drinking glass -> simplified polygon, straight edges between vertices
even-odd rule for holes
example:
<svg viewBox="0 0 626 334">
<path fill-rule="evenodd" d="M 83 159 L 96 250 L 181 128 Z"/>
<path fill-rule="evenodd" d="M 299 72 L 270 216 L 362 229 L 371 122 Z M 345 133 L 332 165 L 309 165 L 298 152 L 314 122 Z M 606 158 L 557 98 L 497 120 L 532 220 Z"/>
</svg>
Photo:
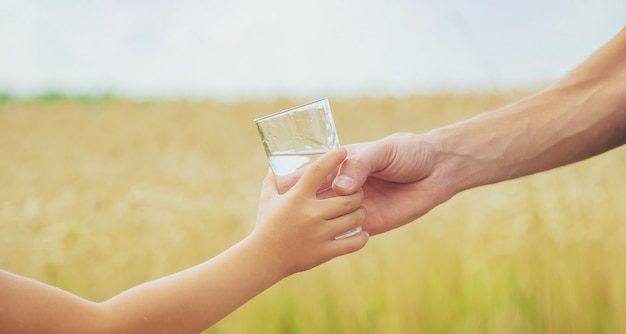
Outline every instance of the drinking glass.
<svg viewBox="0 0 626 334">
<path fill-rule="evenodd" d="M 255 122 L 259 133 L 271 168 L 275 176 L 279 193 L 283 194 L 295 184 L 306 168 L 314 162 L 322 155 L 332 149 L 340 146 L 328 99 L 324 98 L 319 100 L 295 107 L 256 119 Z M 331 175 L 323 186 L 318 190 L 318 194 L 328 192 L 331 188 L 334 175 Z M 336 238 L 343 238 L 351 236 L 361 231 L 360 227 Z"/>
</svg>

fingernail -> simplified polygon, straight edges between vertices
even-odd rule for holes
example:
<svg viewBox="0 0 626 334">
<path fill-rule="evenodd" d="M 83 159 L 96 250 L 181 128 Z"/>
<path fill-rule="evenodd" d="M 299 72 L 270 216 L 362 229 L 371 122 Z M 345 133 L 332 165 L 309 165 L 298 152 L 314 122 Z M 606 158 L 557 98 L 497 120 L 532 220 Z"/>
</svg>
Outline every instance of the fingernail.
<svg viewBox="0 0 626 334">
<path fill-rule="evenodd" d="M 337 187 L 346 190 L 350 190 L 354 184 L 355 183 L 353 179 L 347 176 L 341 175 L 335 179 L 334 184 Z"/>
</svg>

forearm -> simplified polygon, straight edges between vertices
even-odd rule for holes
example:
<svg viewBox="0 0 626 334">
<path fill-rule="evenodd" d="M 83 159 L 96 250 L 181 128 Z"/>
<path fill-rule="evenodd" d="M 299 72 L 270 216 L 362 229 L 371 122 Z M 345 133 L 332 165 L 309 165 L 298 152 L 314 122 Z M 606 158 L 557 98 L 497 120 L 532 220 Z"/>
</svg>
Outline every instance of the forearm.
<svg viewBox="0 0 626 334">
<path fill-rule="evenodd" d="M 92 333 L 103 324 L 102 310 L 97 303 L 88 301 L 70 293 L 43 283 L 0 270 L 0 333 Z"/>
<path fill-rule="evenodd" d="M 626 56 L 626 29 L 587 61 L 555 85 L 526 99 L 497 110 L 477 116 L 468 120 L 432 131 L 428 136 L 441 149 L 438 165 L 450 186 L 457 192 L 482 185 L 520 177 L 582 160 L 609 150 L 626 142 Z"/>
<path fill-rule="evenodd" d="M 0 332 L 23 333 L 154 333 L 160 332 L 175 333 L 197 333 L 209 327 L 258 294 L 288 275 L 275 257 L 265 253 L 266 249 L 251 238 L 247 238 L 223 253 L 204 263 L 180 272 L 137 286 L 101 303 L 95 303 L 54 287 L 5 272 L 0 271 Z"/>
<path fill-rule="evenodd" d="M 204 263 L 172 275 L 133 288 L 109 300 L 102 304 L 114 328 L 110 328 L 109 332 L 153 333 L 157 332 L 180 333 L 197 333 L 209 327 L 255 296 L 287 276 L 272 256 L 260 253 L 264 250 L 255 246 L 252 238 L 247 238 L 220 255 Z"/>
</svg>

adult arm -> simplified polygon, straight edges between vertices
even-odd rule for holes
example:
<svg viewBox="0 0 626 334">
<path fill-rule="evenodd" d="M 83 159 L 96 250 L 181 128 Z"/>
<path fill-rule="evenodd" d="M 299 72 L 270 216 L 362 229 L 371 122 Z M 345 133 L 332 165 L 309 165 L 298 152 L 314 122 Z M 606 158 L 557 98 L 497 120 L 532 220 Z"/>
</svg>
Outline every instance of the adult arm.
<svg viewBox="0 0 626 334">
<path fill-rule="evenodd" d="M 372 234 L 381 233 L 408 223 L 460 192 L 472 188 L 524 176 L 579 161 L 626 143 L 626 27 L 599 50 L 557 83 L 527 98 L 490 112 L 422 134 L 398 133 L 374 142 L 348 145 L 349 154 L 333 184 L 336 193 L 349 194 L 363 186 L 368 216 L 363 228 Z"/>
<path fill-rule="evenodd" d="M 519 177 L 565 165 L 591 157 L 626 143 L 626 29 L 623 29 L 617 36 L 576 69 L 552 86 L 530 97 L 497 110 L 480 115 L 472 119 L 435 130 L 430 134 L 440 147 L 440 160 L 455 192 L 474 187 Z"/>
</svg>

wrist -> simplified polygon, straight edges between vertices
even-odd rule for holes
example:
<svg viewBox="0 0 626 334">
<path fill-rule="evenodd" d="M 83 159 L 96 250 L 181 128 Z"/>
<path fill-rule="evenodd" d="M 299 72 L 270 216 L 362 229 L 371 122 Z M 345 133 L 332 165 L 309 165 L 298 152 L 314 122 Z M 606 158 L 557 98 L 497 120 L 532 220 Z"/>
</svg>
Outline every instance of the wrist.
<svg viewBox="0 0 626 334">
<path fill-rule="evenodd" d="M 450 126 L 433 130 L 423 135 L 432 147 L 434 152 L 434 166 L 433 175 L 439 179 L 439 183 L 445 190 L 449 198 L 467 189 L 478 186 L 477 174 L 474 170 L 476 165 L 472 154 L 468 152 L 466 147 L 467 141 L 462 133 L 461 129 Z"/>
<path fill-rule="evenodd" d="M 267 275 L 277 282 L 291 275 L 296 272 L 291 269 L 290 262 L 285 260 L 285 257 L 281 251 L 281 246 L 276 239 L 255 231 L 240 242 L 241 246 L 247 249 L 248 252 L 253 256 L 256 263 Z"/>
</svg>

